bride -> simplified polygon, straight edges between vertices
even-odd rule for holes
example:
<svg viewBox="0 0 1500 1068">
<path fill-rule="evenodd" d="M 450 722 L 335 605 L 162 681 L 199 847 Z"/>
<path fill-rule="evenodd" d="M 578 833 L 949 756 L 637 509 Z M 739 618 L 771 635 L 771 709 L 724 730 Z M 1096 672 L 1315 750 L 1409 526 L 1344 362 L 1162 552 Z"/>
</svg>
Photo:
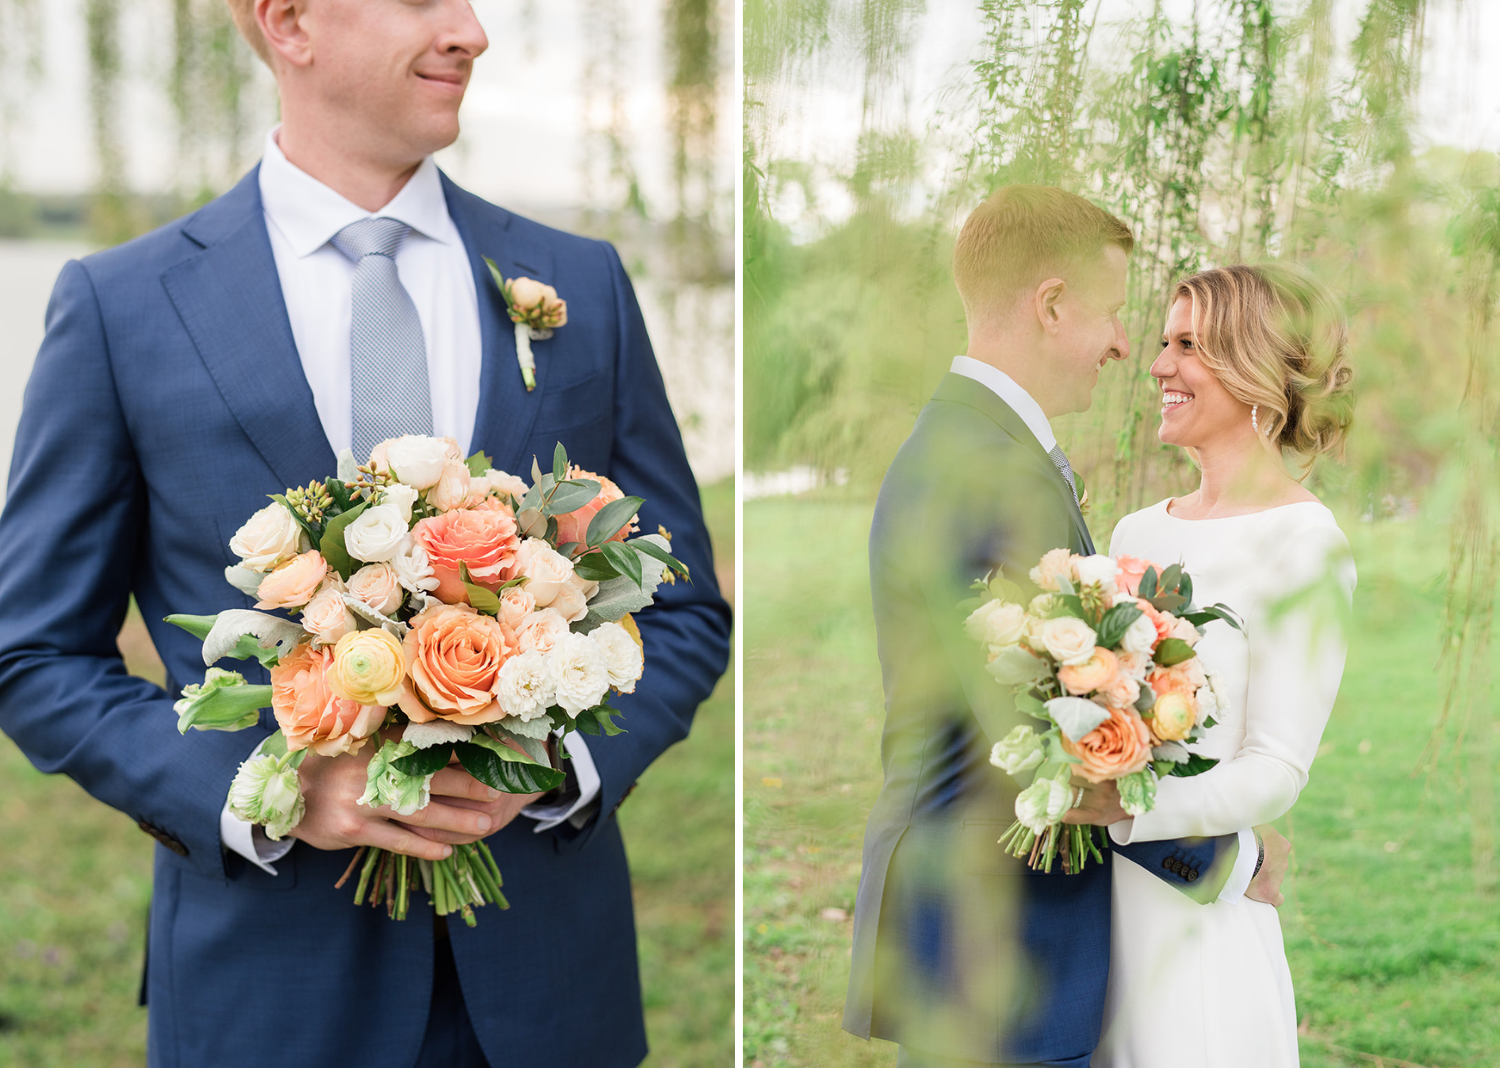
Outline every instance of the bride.
<svg viewBox="0 0 1500 1068">
<path fill-rule="evenodd" d="M 1202 472 L 1198 490 L 1126 516 L 1114 531 L 1109 554 L 1140 557 L 1161 566 L 1180 562 L 1193 579 L 1197 604 L 1224 603 L 1243 615 L 1243 632 L 1215 621 L 1196 648 L 1203 666 L 1217 675 L 1223 707 L 1197 750 L 1220 761 L 1201 776 L 1162 779 L 1153 811 L 1109 826 L 1116 843 L 1224 834 L 1277 819 L 1290 809 L 1305 784 L 1335 699 L 1345 662 L 1345 642 L 1335 623 L 1352 596 L 1355 575 L 1346 540 L 1330 511 L 1287 470 L 1287 462 L 1305 471 L 1320 454 L 1340 452 L 1353 408 L 1343 322 L 1328 291 L 1302 269 L 1280 266 L 1230 266 L 1195 274 L 1176 286 L 1159 356 L 1150 369 L 1161 388 L 1160 441 L 1188 449 Z M 1275 907 L 1245 898 L 1200 906 L 1116 852 L 1113 856 L 1112 946 L 1103 1035 L 1092 1068 L 1156 1068 L 1185 1061 L 1208 1068 L 1279 1068 L 1299 1063 L 1293 990 Z"/>
</svg>

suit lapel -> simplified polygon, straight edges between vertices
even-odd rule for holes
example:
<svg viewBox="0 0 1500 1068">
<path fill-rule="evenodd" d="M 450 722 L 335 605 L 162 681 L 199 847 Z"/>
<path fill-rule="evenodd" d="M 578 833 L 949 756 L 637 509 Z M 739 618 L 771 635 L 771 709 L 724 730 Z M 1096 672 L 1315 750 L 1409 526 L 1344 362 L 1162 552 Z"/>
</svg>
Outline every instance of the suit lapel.
<svg viewBox="0 0 1500 1068">
<path fill-rule="evenodd" d="M 525 276 L 556 286 L 550 253 L 537 243 L 525 241 L 511 224 L 514 216 L 462 190 L 443 174 L 442 182 L 450 214 L 464 244 L 476 284 L 481 332 L 482 356 L 480 391 L 471 451 L 489 452 L 497 467 L 529 479 L 529 458 L 521 453 L 537 418 L 549 378 L 549 360 L 537 359 L 535 391 L 526 391 L 518 364 L 513 324 L 509 321 L 504 300 L 483 259 L 488 255 L 507 279 Z"/>
<path fill-rule="evenodd" d="M 203 246 L 203 252 L 170 268 L 162 277 L 164 287 L 223 398 L 247 436 L 283 485 L 293 486 L 324 478 L 334 470 L 336 461 L 323 430 L 295 345 L 261 207 L 257 166 L 228 194 L 191 216 L 182 229 L 190 239 Z"/>
<path fill-rule="evenodd" d="M 950 372 L 943 379 L 934 395 L 934 399 L 963 404 L 976 409 L 986 415 L 1014 439 L 1043 462 L 1061 487 L 1069 503 L 1069 516 L 1080 545 L 1089 554 L 1094 553 L 1094 545 L 1073 491 L 1023 419 L 993 391 L 968 377 Z"/>
</svg>

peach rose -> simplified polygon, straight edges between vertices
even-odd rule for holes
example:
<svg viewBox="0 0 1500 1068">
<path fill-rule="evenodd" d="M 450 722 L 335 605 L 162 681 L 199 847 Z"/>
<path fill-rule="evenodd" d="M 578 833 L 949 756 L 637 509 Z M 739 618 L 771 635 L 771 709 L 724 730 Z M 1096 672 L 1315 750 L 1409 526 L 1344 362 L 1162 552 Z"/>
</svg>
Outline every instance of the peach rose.
<svg viewBox="0 0 1500 1068">
<path fill-rule="evenodd" d="M 1098 694 L 1108 706 L 1120 708 L 1132 708 L 1140 695 L 1140 682 L 1122 667 L 1115 678 L 1098 690 Z"/>
<path fill-rule="evenodd" d="M 1065 751 L 1079 758 L 1078 773 L 1091 782 L 1098 783 L 1119 778 L 1143 769 L 1151 757 L 1150 732 L 1141 717 L 1132 710 L 1110 707 L 1110 717 L 1075 743 L 1062 734 L 1060 741 Z"/>
<path fill-rule="evenodd" d="M 472 726 L 499 720 L 506 714 L 496 699 L 501 667 L 519 651 L 515 638 L 497 619 L 479 613 L 467 605 L 444 605 L 426 610 L 413 619 L 404 642 L 407 673 L 401 681 L 400 707 L 414 723 L 422 723 L 440 719 L 457 724 Z"/>
<path fill-rule="evenodd" d="M 514 586 L 506 589 L 500 595 L 500 611 L 498 617 L 501 623 L 514 632 L 521 626 L 527 617 L 536 610 L 535 598 L 523 588 Z"/>
<path fill-rule="evenodd" d="M 584 542 L 590 521 L 601 509 L 611 502 L 622 499 L 624 495 L 617 485 L 609 479 L 572 465 L 568 472 L 568 478 L 596 480 L 600 485 L 600 492 L 587 504 L 572 512 L 558 516 L 557 545 L 565 545 L 571 542 Z M 640 529 L 633 516 L 631 521 L 608 539 L 622 542 L 630 532 Z"/>
<path fill-rule="evenodd" d="M 463 462 L 449 459 L 444 461 L 438 481 L 426 492 L 426 501 L 435 508 L 444 512 L 463 507 L 471 500 L 471 476 L 467 467 Z"/>
<path fill-rule="evenodd" d="M 512 321 L 527 322 L 536 327 L 552 329 L 566 325 L 567 320 L 566 303 L 559 298 L 554 287 L 527 277 L 519 277 L 508 281 L 511 300 L 515 307 L 511 314 Z"/>
<path fill-rule="evenodd" d="M 328 564 L 317 550 L 311 550 L 292 558 L 275 569 L 260 584 L 257 591 L 259 599 L 255 607 L 262 610 L 300 608 L 308 604 L 317 592 L 328 572 Z"/>
<path fill-rule="evenodd" d="M 375 612 L 389 616 L 399 608 L 404 596 L 404 591 L 399 581 L 396 569 L 389 563 L 382 562 L 364 566 L 352 574 L 348 582 L 348 592 Z"/>
<path fill-rule="evenodd" d="M 1152 671 L 1147 680 L 1158 696 L 1174 692 L 1192 694 L 1206 682 L 1201 663 L 1195 657 L 1171 667 L 1159 667 Z"/>
<path fill-rule="evenodd" d="M 1197 705 L 1191 692 L 1171 691 L 1159 697 L 1152 709 L 1150 724 L 1151 733 L 1160 741 L 1182 741 L 1188 737 L 1197 720 Z"/>
<path fill-rule="evenodd" d="M 1154 564 L 1147 560 L 1127 555 L 1122 555 L 1115 558 L 1118 569 L 1116 583 L 1120 590 L 1128 594 L 1132 598 L 1138 595 L 1139 586 L 1146 570 L 1154 568 Z"/>
<path fill-rule="evenodd" d="M 514 518 L 503 506 L 457 509 L 420 520 L 412 530 L 413 543 L 424 550 L 438 584 L 435 593 L 438 599 L 450 604 L 467 603 L 467 594 L 463 586 L 459 564 L 466 563 L 473 583 L 495 591 L 503 583 L 516 558 L 519 545 Z"/>
<path fill-rule="evenodd" d="M 1092 655 L 1081 663 L 1062 665 L 1057 672 L 1058 680 L 1069 694 L 1083 696 L 1105 688 L 1111 684 L 1120 673 L 1117 656 L 1107 649 L 1096 645 Z"/>
<path fill-rule="evenodd" d="M 1135 602 L 1157 630 L 1157 643 L 1172 636 L 1173 622 L 1172 618 L 1156 609 L 1150 602 L 1142 598 L 1138 598 Z"/>
<path fill-rule="evenodd" d="M 518 644 L 522 652 L 535 651 L 545 653 L 551 652 L 559 638 L 570 631 L 567 619 L 552 608 L 545 608 L 531 614 L 516 632 Z"/>
<path fill-rule="evenodd" d="M 378 730 L 385 718 L 385 708 L 375 705 L 363 705 L 337 696 L 328 685 L 326 674 L 334 656 L 332 648 L 316 650 L 303 643 L 270 670 L 273 713 L 285 736 L 289 752 L 310 748 L 324 756 L 358 752 L 368 738 Z"/>
<path fill-rule="evenodd" d="M 303 611 L 301 622 L 305 631 L 314 635 L 324 644 L 334 644 L 357 627 L 356 619 L 343 600 L 344 586 L 335 573 L 333 578 L 322 585 Z"/>
<path fill-rule="evenodd" d="M 520 546 L 514 557 L 514 576 L 523 576 L 527 578 L 524 588 L 531 593 L 538 608 L 550 606 L 562 590 L 574 576 L 573 562 L 552 548 L 546 541 L 535 538 L 527 538 Z"/>
</svg>

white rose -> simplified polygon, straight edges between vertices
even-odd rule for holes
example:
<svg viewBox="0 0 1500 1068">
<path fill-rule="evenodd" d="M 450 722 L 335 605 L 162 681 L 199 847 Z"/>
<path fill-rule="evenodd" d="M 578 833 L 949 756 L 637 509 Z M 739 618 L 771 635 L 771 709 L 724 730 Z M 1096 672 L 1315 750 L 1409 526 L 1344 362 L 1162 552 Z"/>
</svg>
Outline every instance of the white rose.
<svg viewBox="0 0 1500 1068">
<path fill-rule="evenodd" d="M 426 499 L 430 505 L 440 511 L 448 511 L 462 507 L 469 501 L 471 490 L 471 476 L 466 465 L 462 461 L 448 460 L 443 463 L 441 475 L 437 481 L 426 493 Z"/>
<path fill-rule="evenodd" d="M 1029 725 L 1018 725 L 1002 740 L 993 744 L 989 762 L 1012 776 L 1039 766 L 1044 755 L 1042 742 Z"/>
<path fill-rule="evenodd" d="M 555 685 L 547 656 L 531 649 L 507 659 L 499 672 L 496 694 L 499 705 L 508 715 L 527 721 L 542 715 L 555 703 Z"/>
<path fill-rule="evenodd" d="M 602 702 L 610 687 L 610 673 L 604 650 L 587 635 L 569 633 L 559 637 L 548 659 L 555 686 L 555 703 L 571 716 L 575 717 L 581 712 L 594 707 Z"/>
<path fill-rule="evenodd" d="M 1096 632 L 1083 621 L 1073 616 L 1062 616 L 1042 622 L 1036 635 L 1047 653 L 1065 665 L 1080 665 L 1088 661 L 1096 646 Z"/>
<path fill-rule="evenodd" d="M 1195 646 L 1201 637 L 1195 625 L 1183 618 L 1177 617 L 1174 621 L 1170 636 L 1181 640 L 1190 646 Z"/>
<path fill-rule="evenodd" d="M 428 556 L 424 548 L 415 543 L 409 532 L 403 539 L 397 553 L 390 561 L 398 582 L 405 589 L 414 594 L 431 592 L 441 583 L 434 575 Z"/>
<path fill-rule="evenodd" d="M 597 627 L 590 635 L 603 650 L 608 669 L 610 684 L 619 691 L 633 694 L 636 683 L 644 672 L 643 650 L 621 624 L 610 622 Z"/>
<path fill-rule="evenodd" d="M 396 556 L 408 534 L 407 524 L 395 505 L 387 504 L 367 508 L 344 529 L 345 548 L 351 557 L 367 563 L 386 562 Z"/>
<path fill-rule="evenodd" d="M 1020 605 L 996 600 L 984 604 L 967 618 L 965 626 L 971 638 L 991 646 L 1002 647 L 1017 644 L 1024 634 L 1026 625 L 1026 612 Z"/>
<path fill-rule="evenodd" d="M 528 485 L 519 477 L 490 467 L 483 475 L 471 481 L 471 489 L 475 494 L 484 495 L 499 493 L 508 494 L 517 503 L 523 499 L 528 491 Z"/>
<path fill-rule="evenodd" d="M 390 563 L 381 562 L 364 566 L 352 574 L 348 583 L 348 592 L 375 612 L 388 616 L 394 613 L 400 606 L 404 598 L 404 592 L 395 567 Z"/>
<path fill-rule="evenodd" d="M 1074 565 L 1080 586 L 1098 584 L 1106 595 L 1113 595 L 1117 590 L 1116 581 L 1118 573 L 1118 567 L 1114 560 L 1107 556 L 1097 554 L 1077 559 Z"/>
<path fill-rule="evenodd" d="M 522 651 L 534 651 L 544 654 L 551 652 L 557 644 L 558 640 L 569 633 L 568 620 L 552 608 L 546 608 L 534 612 L 527 616 L 516 630 L 517 640 Z"/>
<path fill-rule="evenodd" d="M 1157 630 L 1151 619 L 1143 613 L 1127 627 L 1120 641 L 1120 649 L 1125 652 L 1147 656 L 1152 652 L 1157 639 Z"/>
<path fill-rule="evenodd" d="M 563 587 L 553 601 L 550 607 L 560 613 L 570 622 L 583 620 L 588 613 L 587 602 L 598 590 L 598 583 L 584 580 L 575 573 Z"/>
<path fill-rule="evenodd" d="M 384 487 L 381 504 L 394 506 L 402 517 L 403 521 L 409 525 L 411 520 L 412 509 L 419 495 L 417 491 L 409 486 L 399 482 Z"/>
<path fill-rule="evenodd" d="M 289 509 L 276 501 L 255 513 L 239 528 L 229 543 L 230 549 L 243 560 L 245 566 L 261 572 L 270 571 L 278 564 L 311 548 L 310 540 Z"/>
<path fill-rule="evenodd" d="M 524 588 L 532 595 L 538 608 L 550 606 L 559 593 L 573 576 L 574 568 L 573 562 L 560 554 L 543 540 L 535 538 L 527 538 L 517 551 L 514 566 L 516 573 L 527 578 Z"/>
<path fill-rule="evenodd" d="M 325 581 L 303 610 L 301 622 L 305 630 L 316 638 L 324 645 L 334 644 L 346 634 L 357 628 L 357 621 L 343 599 L 344 585 L 336 578 L 330 581 Z"/>
<path fill-rule="evenodd" d="M 444 440 L 425 436 L 408 435 L 393 440 L 386 444 L 385 459 L 391 472 L 399 481 L 419 490 L 426 490 L 436 484 L 443 473 L 444 463 L 449 457 L 449 446 Z"/>
<path fill-rule="evenodd" d="M 1016 818 L 1036 834 L 1042 834 L 1051 825 L 1057 823 L 1068 809 L 1071 801 L 1071 790 L 1067 785 L 1055 779 L 1048 778 L 1036 781 L 1017 796 L 1015 807 Z"/>
</svg>

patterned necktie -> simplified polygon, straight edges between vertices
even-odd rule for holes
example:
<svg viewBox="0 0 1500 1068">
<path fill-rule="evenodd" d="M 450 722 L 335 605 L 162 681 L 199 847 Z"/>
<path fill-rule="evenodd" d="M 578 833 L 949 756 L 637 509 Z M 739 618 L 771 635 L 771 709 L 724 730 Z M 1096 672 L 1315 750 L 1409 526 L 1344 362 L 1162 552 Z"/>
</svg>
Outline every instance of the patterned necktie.
<svg viewBox="0 0 1500 1068">
<path fill-rule="evenodd" d="M 1069 462 L 1059 445 L 1055 445 L 1048 453 L 1049 457 L 1062 475 L 1073 493 L 1075 500 L 1077 499 L 1077 490 L 1072 470 Z"/>
<path fill-rule="evenodd" d="M 356 265 L 352 282 L 351 361 L 352 445 L 357 462 L 365 462 L 376 444 L 401 434 L 432 434 L 432 407 L 423 332 L 415 305 L 399 278 L 394 257 L 411 228 L 398 220 L 384 217 L 361 220 L 343 228 L 331 242 Z"/>
</svg>

